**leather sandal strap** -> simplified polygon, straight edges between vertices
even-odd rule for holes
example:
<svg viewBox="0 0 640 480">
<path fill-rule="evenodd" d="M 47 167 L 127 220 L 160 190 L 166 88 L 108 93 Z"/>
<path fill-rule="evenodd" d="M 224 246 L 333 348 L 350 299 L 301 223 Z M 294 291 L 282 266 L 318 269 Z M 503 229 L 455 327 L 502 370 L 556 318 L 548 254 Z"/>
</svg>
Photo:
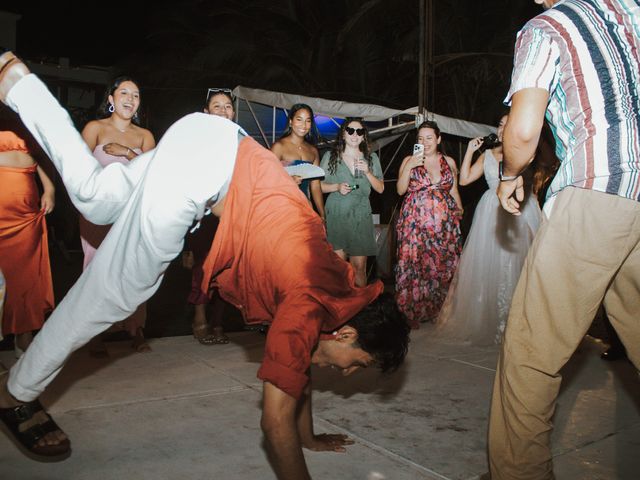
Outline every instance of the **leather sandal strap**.
<svg viewBox="0 0 640 480">
<path fill-rule="evenodd" d="M 28 403 L 34 408 L 37 408 L 37 411 L 41 411 L 43 415 L 47 417 L 47 421 L 46 424 L 50 424 L 55 428 L 51 431 L 55 430 L 59 430 L 62 431 L 53 419 L 47 412 L 41 404 L 38 399 Z"/>
<path fill-rule="evenodd" d="M 20 405 L 13 408 L 0 409 L 0 417 L 3 421 L 13 432 L 17 436 L 21 437 L 21 442 L 25 445 L 35 445 L 38 441 L 49 433 L 56 431 L 60 429 L 53 419 L 46 413 L 39 401 L 35 401 Z"/>
<path fill-rule="evenodd" d="M 5 64 L 0 67 L 0 77 L 8 66 L 9 66 L 18 59 L 18 58 L 14 56 L 14 57 L 8 60 Z"/>
<path fill-rule="evenodd" d="M 52 426 L 52 422 L 46 422 L 42 424 L 37 424 L 33 425 L 27 429 L 18 433 L 22 438 L 24 444 L 29 445 L 35 445 L 40 439 L 44 438 L 47 434 L 57 430 L 53 424 Z"/>
</svg>

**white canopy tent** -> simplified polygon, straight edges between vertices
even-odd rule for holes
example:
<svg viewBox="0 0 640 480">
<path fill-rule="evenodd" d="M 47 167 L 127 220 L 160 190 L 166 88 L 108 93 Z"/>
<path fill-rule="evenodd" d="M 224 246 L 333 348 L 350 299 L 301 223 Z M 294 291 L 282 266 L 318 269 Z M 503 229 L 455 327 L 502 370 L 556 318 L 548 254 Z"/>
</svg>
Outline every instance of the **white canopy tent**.
<svg viewBox="0 0 640 480">
<path fill-rule="evenodd" d="M 261 139 L 268 148 L 282 133 L 286 126 L 286 122 L 279 121 L 278 116 L 286 115 L 289 108 L 296 103 L 306 103 L 313 109 L 316 116 L 324 116 L 334 121 L 337 131 L 338 125 L 335 118 L 343 119 L 347 117 L 360 117 L 366 122 L 381 123 L 386 122 L 386 126 L 378 126 L 370 130 L 372 138 L 376 139 L 378 148 L 382 147 L 380 138 L 388 139 L 384 144 L 390 142 L 400 134 L 415 128 L 424 119 L 418 113 L 418 106 L 402 110 L 398 110 L 372 104 L 354 103 L 265 90 L 238 86 L 233 91 L 236 101 L 237 120 L 251 135 Z M 495 131 L 495 127 L 487 125 L 449 117 L 429 112 L 426 117 L 431 120 L 435 120 L 443 133 L 469 138 L 487 135 Z"/>
</svg>

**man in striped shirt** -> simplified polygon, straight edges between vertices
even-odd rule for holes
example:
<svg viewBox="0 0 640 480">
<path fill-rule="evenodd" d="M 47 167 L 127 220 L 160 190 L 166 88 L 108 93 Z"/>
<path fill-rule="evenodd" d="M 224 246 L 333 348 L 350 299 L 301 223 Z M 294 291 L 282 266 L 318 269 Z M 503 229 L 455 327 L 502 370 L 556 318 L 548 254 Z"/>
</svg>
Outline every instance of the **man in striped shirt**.
<svg viewBox="0 0 640 480">
<path fill-rule="evenodd" d="M 503 208 L 517 216 L 523 196 L 521 172 L 533 158 L 545 116 L 554 133 L 561 165 L 551 185 L 545 208 L 546 219 L 533 242 L 513 299 L 494 387 L 489 432 L 489 454 L 492 479 L 553 479 L 550 445 L 551 421 L 561 381 L 560 371 L 585 335 L 602 301 L 634 364 L 640 367 L 640 158 L 640 102 L 639 98 L 640 4 L 632 0 L 534 0 L 549 10 L 529 21 L 517 36 L 512 84 L 506 100 L 512 107 L 504 134 L 504 158 L 498 195 Z"/>
</svg>

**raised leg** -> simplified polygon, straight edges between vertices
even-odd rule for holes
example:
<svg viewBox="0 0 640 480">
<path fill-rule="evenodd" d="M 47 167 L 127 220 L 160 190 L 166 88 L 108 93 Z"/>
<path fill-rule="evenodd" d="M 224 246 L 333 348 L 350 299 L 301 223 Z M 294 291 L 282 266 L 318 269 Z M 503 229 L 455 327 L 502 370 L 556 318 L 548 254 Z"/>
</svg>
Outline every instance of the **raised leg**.
<svg viewBox="0 0 640 480">
<path fill-rule="evenodd" d="M 178 121 L 168 130 L 156 149 L 142 156 L 144 163 L 131 162 L 132 168 L 118 170 L 107 168 L 100 170 L 65 112 L 35 76 L 23 75 L 18 79 L 6 74 L 15 68 L 11 65 L 0 72 L 0 100 L 5 101 L 19 114 L 52 158 L 81 213 L 95 223 L 116 221 L 91 263 L 55 310 L 23 356 L 11 370 L 7 384 L 5 375 L 0 386 L 0 409 L 33 401 L 55 377 L 70 354 L 112 324 L 127 317 L 156 291 L 170 261 L 181 252 L 184 235 L 195 219 L 201 218 L 207 203 L 231 176 L 237 151 L 239 127 L 231 122 L 211 115 L 193 114 Z M 63 443 L 61 431 L 55 430 L 38 441 Z M 0 68 L 7 59 L 6 55 L 0 55 Z M 0 413 L 12 414 L 5 408 Z M 34 406 L 34 415 L 40 415 Z"/>
</svg>

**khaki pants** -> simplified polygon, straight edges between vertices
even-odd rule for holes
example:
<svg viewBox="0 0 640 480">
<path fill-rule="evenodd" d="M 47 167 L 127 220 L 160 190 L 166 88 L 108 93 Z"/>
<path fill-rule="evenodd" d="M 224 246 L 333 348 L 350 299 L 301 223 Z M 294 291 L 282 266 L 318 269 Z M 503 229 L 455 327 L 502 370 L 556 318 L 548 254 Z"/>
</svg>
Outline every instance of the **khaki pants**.
<svg viewBox="0 0 640 480">
<path fill-rule="evenodd" d="M 544 222 L 531 247 L 514 295 L 494 385 L 489 428 L 489 460 L 492 480 L 513 479 L 523 480 L 554 479 L 550 446 L 551 421 L 561 382 L 560 370 L 571 356 L 586 333 L 600 304 L 604 301 L 607 313 L 636 368 L 640 363 L 640 202 L 599 192 L 575 188 L 566 188 L 558 195 L 550 218 Z"/>
</svg>

